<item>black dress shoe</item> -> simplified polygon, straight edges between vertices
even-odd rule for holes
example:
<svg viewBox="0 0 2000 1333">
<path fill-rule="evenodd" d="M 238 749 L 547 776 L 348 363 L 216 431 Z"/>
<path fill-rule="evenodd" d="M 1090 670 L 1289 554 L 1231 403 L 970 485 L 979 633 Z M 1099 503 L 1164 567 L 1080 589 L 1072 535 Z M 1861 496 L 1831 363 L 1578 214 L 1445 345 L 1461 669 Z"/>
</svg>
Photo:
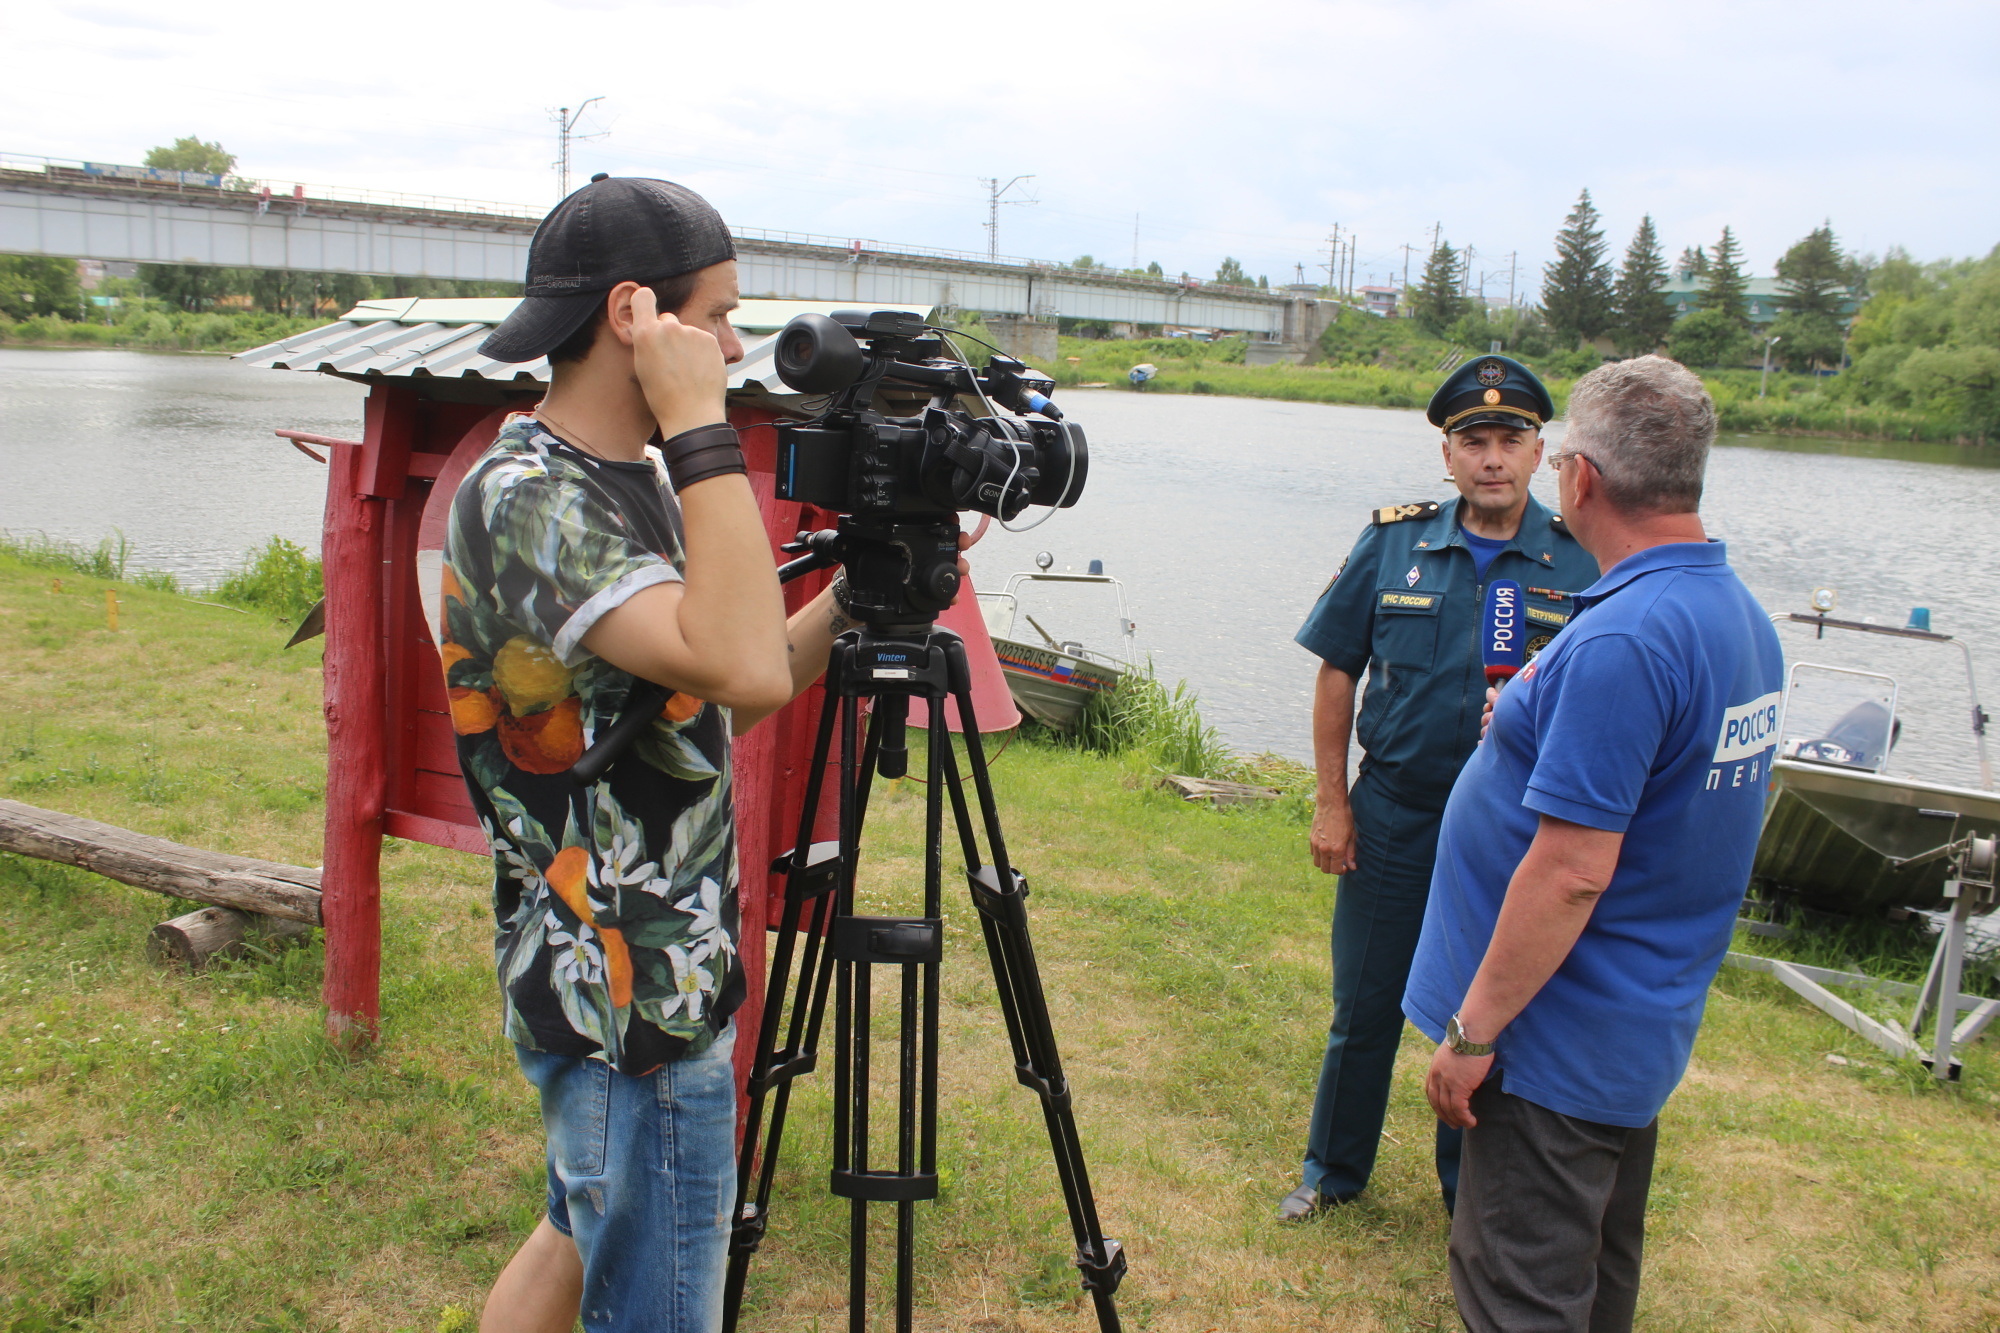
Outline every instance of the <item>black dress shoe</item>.
<svg viewBox="0 0 2000 1333">
<path fill-rule="evenodd" d="M 1313 1186 L 1301 1185 L 1281 1201 L 1277 1210 L 1278 1220 L 1285 1222 L 1303 1222 L 1321 1213 L 1350 1200 L 1353 1196 L 1338 1196 L 1322 1194 Z"/>
</svg>

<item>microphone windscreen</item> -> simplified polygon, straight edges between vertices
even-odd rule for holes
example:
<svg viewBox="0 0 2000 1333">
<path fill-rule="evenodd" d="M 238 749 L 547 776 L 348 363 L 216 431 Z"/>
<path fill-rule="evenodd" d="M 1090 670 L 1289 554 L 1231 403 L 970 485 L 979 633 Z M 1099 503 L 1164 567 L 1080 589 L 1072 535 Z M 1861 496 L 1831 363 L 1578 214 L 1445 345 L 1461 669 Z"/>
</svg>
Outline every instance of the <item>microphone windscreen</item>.
<svg viewBox="0 0 2000 1333">
<path fill-rule="evenodd" d="M 1522 588 L 1513 580 L 1495 580 L 1488 585 L 1481 623 L 1481 650 L 1485 676 L 1490 683 L 1498 683 L 1515 675 L 1524 664 L 1524 636 L 1522 622 Z"/>
</svg>

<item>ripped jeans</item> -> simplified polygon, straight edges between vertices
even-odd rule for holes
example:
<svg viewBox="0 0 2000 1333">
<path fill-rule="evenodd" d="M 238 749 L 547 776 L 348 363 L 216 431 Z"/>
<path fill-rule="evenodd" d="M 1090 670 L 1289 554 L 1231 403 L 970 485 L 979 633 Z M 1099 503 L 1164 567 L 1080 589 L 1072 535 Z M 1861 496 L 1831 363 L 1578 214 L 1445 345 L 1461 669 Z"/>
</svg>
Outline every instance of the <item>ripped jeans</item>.
<svg viewBox="0 0 2000 1333">
<path fill-rule="evenodd" d="M 574 1240 L 585 1271 L 581 1316 L 586 1333 L 716 1333 L 721 1323 L 724 1268 L 736 1182 L 735 1136 L 734 1024 L 706 1049 L 640 1078 L 618 1073 L 602 1060 L 556 1055 L 516 1046 L 523 1073 L 539 1091 L 548 1147 L 548 1216 L 551 1224 Z"/>
</svg>

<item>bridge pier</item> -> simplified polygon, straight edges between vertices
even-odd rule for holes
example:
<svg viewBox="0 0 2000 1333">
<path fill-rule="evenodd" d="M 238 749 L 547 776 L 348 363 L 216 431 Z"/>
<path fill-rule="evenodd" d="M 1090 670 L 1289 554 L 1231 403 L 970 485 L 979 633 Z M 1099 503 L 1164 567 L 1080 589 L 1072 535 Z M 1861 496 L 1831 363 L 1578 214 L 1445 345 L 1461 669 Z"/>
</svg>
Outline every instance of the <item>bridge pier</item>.
<svg viewBox="0 0 2000 1333">
<path fill-rule="evenodd" d="M 992 316 L 985 319 L 985 326 L 992 333 L 994 342 L 1006 353 L 1025 360 L 1053 362 L 1058 354 L 1058 327 L 1056 323 L 1020 316 Z"/>
</svg>

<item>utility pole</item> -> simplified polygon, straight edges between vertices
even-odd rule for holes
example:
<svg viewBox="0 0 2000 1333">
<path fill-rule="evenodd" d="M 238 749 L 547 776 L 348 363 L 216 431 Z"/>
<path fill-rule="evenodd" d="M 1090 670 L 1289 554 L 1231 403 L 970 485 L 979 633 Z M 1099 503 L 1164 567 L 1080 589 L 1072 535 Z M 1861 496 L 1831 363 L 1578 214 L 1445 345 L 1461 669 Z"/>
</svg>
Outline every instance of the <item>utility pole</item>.
<svg viewBox="0 0 2000 1333">
<path fill-rule="evenodd" d="M 1461 258 L 1462 267 L 1461 272 L 1461 297 L 1469 296 L 1471 287 L 1470 276 L 1473 260 L 1477 249 L 1469 244 L 1462 253 Z"/>
<path fill-rule="evenodd" d="M 1131 267 L 1136 271 L 1139 267 L 1139 252 L 1140 214 L 1135 212 L 1133 245 Z"/>
<path fill-rule="evenodd" d="M 603 132 L 587 135 L 575 135 L 574 130 L 588 106 L 603 100 L 602 96 L 586 99 L 573 112 L 567 107 L 560 107 L 551 113 L 551 119 L 559 126 L 559 157 L 554 165 L 559 176 L 559 198 L 566 198 L 569 193 L 572 142 L 599 139 L 606 136 Z"/>
<path fill-rule="evenodd" d="M 989 189 L 989 221 L 983 225 L 989 232 L 989 261 L 997 262 L 999 254 L 997 239 L 999 208 L 1003 203 L 1017 205 L 1038 203 L 1036 199 L 1003 199 L 1004 195 L 1016 185 L 1036 178 L 1031 174 L 1017 176 L 1002 185 L 997 178 L 979 178 Z M 1136 251 L 1136 219 L 1135 215 L 1135 255 Z"/>
<path fill-rule="evenodd" d="M 1441 221 L 1434 223 L 1432 230 L 1432 240 L 1430 250 L 1430 254 L 1434 256 L 1439 248 L 1441 236 Z"/>
<path fill-rule="evenodd" d="M 1340 237 L 1340 224 L 1335 223 L 1329 239 L 1330 247 L 1329 263 L 1326 267 L 1329 275 L 1328 288 L 1329 296 L 1338 290 L 1341 264 Z"/>
<path fill-rule="evenodd" d="M 1355 287 L 1354 280 L 1355 267 L 1357 260 L 1357 239 L 1350 234 L 1348 249 L 1347 291 L 1351 297 Z"/>
<path fill-rule="evenodd" d="M 1401 246 L 1405 259 L 1402 280 L 1402 290 L 1407 291 L 1408 283 L 1410 257 L 1413 251 L 1414 247 L 1406 243 Z"/>
<path fill-rule="evenodd" d="M 1515 297 L 1515 279 L 1518 251 L 1509 253 L 1510 266 L 1509 271 L 1509 293 L 1508 304 L 1510 309 L 1514 307 Z"/>
</svg>

